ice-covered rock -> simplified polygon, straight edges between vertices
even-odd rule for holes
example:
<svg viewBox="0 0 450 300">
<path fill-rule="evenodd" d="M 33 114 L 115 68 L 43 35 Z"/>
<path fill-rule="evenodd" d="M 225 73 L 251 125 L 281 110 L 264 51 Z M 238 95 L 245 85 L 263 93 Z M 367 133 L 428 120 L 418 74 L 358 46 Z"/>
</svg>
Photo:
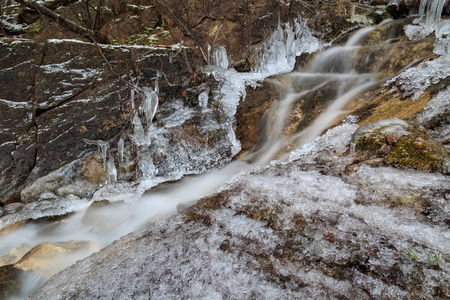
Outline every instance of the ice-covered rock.
<svg viewBox="0 0 450 300">
<path fill-rule="evenodd" d="M 450 221 L 448 195 L 442 193 L 450 183 L 448 176 L 385 168 L 362 167 L 350 176 L 343 175 L 343 166 L 334 163 L 324 166 L 305 165 L 299 161 L 248 170 L 234 177 L 215 195 L 202 199 L 198 204 L 167 220 L 161 220 L 123 238 L 107 248 L 68 268 L 52 278 L 30 298 L 37 299 L 51 296 L 60 299 L 73 297 L 109 299 L 118 297 L 163 299 L 227 297 L 240 299 L 255 297 L 260 299 L 293 298 L 393 299 L 413 297 L 430 297 L 443 300 L 450 291 L 448 219 Z M 133 276 L 133 285 L 128 279 Z"/>
<path fill-rule="evenodd" d="M 399 119 L 387 119 L 361 126 L 352 136 L 351 143 L 355 145 L 355 150 L 354 157 L 359 161 L 363 161 L 376 158 L 384 158 L 385 163 L 400 168 L 404 168 L 443 173 L 444 174 L 450 174 L 450 150 L 433 139 L 426 130 L 426 129 Z"/>
<path fill-rule="evenodd" d="M 404 72 L 388 81 L 387 80 L 387 85 L 394 84 L 394 88 L 401 90 L 404 97 L 412 97 L 413 100 L 417 100 L 427 88 L 431 85 L 439 83 L 443 79 L 450 77 L 450 55 L 446 55 L 430 61 L 423 62 L 415 67 L 409 68 Z"/>
</svg>

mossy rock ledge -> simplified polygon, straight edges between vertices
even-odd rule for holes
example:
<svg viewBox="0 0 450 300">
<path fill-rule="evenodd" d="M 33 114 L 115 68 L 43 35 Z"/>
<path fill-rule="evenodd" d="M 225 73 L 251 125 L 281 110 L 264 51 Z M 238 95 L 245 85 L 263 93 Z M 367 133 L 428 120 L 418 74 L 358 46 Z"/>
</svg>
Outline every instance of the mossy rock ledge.
<svg viewBox="0 0 450 300">
<path fill-rule="evenodd" d="M 412 169 L 429 172 L 440 173 L 446 175 L 450 175 L 450 150 L 446 147 L 432 138 L 426 129 L 413 123 L 408 122 L 398 119 L 386 119 L 371 123 L 362 126 L 353 134 L 351 142 L 354 147 L 354 153 L 353 155 L 357 162 L 362 162 L 382 158 L 385 164 L 398 168 L 407 169 Z"/>
</svg>

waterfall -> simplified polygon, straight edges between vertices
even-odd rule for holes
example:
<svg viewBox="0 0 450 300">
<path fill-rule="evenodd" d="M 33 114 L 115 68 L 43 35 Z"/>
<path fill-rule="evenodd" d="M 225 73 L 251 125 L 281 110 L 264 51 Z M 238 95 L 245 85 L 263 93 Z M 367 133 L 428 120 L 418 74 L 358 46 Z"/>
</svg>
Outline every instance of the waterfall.
<svg viewBox="0 0 450 300">
<path fill-rule="evenodd" d="M 360 30 L 351 37 L 345 45 L 330 48 L 319 54 L 305 70 L 297 71 L 283 76 L 287 83 L 283 87 L 287 92 L 285 97 L 273 105 L 271 109 L 275 117 L 270 123 L 269 138 L 258 152 L 249 157 L 229 163 L 220 169 L 205 173 L 205 169 L 194 169 L 204 161 L 214 161 L 215 157 L 213 151 L 193 149 L 183 144 L 177 148 L 173 146 L 173 140 L 169 139 L 169 129 L 184 124 L 195 112 L 192 108 L 187 108 L 179 101 L 175 100 L 169 104 L 176 113 L 170 116 L 158 116 L 158 120 L 164 127 L 153 123 L 158 105 L 159 86 L 157 79 L 154 88 L 144 87 L 138 92 L 143 94 L 142 121 L 137 110 L 133 116 L 134 131 L 131 138 L 139 149 L 139 168 L 143 176 L 149 180 L 142 189 L 151 188 L 163 181 L 177 180 L 188 174 L 198 174 L 185 177 L 174 184 L 162 184 L 146 193 L 139 199 L 124 195 L 125 203 L 122 207 L 110 206 L 95 212 L 95 221 L 104 226 L 95 226 L 83 220 L 85 209 L 69 218 L 49 234 L 40 230 L 39 226 L 29 226 L 0 238 L 0 255 L 24 242 L 36 245 L 42 241 L 90 240 L 104 247 L 123 236 L 159 218 L 166 218 L 179 212 L 183 207 L 193 204 L 200 198 L 211 194 L 218 187 L 238 172 L 250 168 L 265 166 L 274 159 L 283 159 L 288 147 L 295 148 L 311 141 L 319 135 L 344 113 L 345 106 L 355 97 L 386 78 L 377 73 L 384 60 L 371 71 L 366 71 L 352 59 L 364 48 L 361 44 L 365 37 L 379 27 L 369 27 Z M 308 29 L 305 21 L 298 19 L 284 25 L 279 25 L 266 44 L 258 65 L 253 73 L 239 73 L 233 69 L 228 69 L 228 60 L 225 47 L 217 47 L 213 53 L 214 66 L 205 66 L 204 71 L 213 75 L 222 84 L 216 92 L 205 88 L 198 96 L 202 120 L 206 120 L 204 126 L 217 126 L 226 136 L 226 143 L 217 147 L 229 147 L 232 157 L 240 151 L 240 144 L 235 135 L 233 128 L 234 117 L 239 101 L 245 101 L 245 91 L 247 86 L 256 86 L 265 78 L 271 75 L 291 72 L 295 65 L 295 57 L 303 53 L 310 53 L 320 51 L 325 47 Z M 332 84 L 337 87 L 328 100 L 329 104 L 311 125 L 290 137 L 285 137 L 285 124 L 292 111 L 292 107 L 300 100 Z M 101 151 L 103 161 L 107 168 L 108 183 L 116 184 L 117 172 L 113 155 L 109 155 L 107 160 L 108 144 L 101 141 L 95 141 Z M 167 160 L 164 167 L 173 173 L 159 181 L 154 178 L 160 171 L 155 167 L 152 151 L 156 151 Z M 217 103 L 224 112 L 222 125 L 215 122 L 214 115 L 208 107 L 213 102 Z M 123 162 L 124 141 L 122 137 L 118 142 L 119 164 Z M 349 122 L 346 126 L 346 135 L 357 126 Z M 130 96 L 133 102 L 137 90 L 131 89 Z M 130 191 L 117 189 L 116 193 L 125 194 Z"/>
</svg>

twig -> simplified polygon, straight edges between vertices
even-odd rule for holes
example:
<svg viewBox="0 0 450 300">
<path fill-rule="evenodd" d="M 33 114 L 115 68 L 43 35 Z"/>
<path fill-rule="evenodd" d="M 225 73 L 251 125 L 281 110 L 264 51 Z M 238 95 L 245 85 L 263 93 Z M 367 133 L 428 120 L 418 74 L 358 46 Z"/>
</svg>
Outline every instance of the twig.
<svg viewBox="0 0 450 300">
<path fill-rule="evenodd" d="M 177 16 L 168 8 L 165 4 L 158 0 L 155 0 L 155 3 L 156 2 L 164 8 L 178 25 L 179 25 L 186 35 L 193 40 L 193 41 L 199 49 L 206 63 L 208 63 L 207 57 L 206 56 L 202 48 L 196 39 L 189 30 Z"/>
<path fill-rule="evenodd" d="M 40 13 L 54 20 L 59 24 L 64 27 L 74 32 L 89 38 L 95 42 L 95 38 L 96 36 L 95 32 L 91 30 L 81 26 L 66 18 L 65 18 L 49 9 L 39 4 L 34 1 L 28 0 L 17 0 L 18 3 L 27 7 L 31 9 L 36 10 Z"/>
</svg>

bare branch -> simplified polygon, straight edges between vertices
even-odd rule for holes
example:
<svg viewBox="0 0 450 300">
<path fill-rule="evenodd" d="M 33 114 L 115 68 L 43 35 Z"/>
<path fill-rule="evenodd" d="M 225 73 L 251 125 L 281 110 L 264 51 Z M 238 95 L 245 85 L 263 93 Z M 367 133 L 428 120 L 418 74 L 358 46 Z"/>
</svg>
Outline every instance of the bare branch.
<svg viewBox="0 0 450 300">
<path fill-rule="evenodd" d="M 171 17 L 180 27 L 189 38 L 194 42 L 201 52 L 202 55 L 206 63 L 208 63 L 208 60 L 201 46 L 198 42 L 197 40 L 189 30 L 177 16 L 168 8 L 165 4 L 158 0 L 155 0 L 155 2 L 156 2 L 160 5 L 168 12 Z"/>
</svg>

